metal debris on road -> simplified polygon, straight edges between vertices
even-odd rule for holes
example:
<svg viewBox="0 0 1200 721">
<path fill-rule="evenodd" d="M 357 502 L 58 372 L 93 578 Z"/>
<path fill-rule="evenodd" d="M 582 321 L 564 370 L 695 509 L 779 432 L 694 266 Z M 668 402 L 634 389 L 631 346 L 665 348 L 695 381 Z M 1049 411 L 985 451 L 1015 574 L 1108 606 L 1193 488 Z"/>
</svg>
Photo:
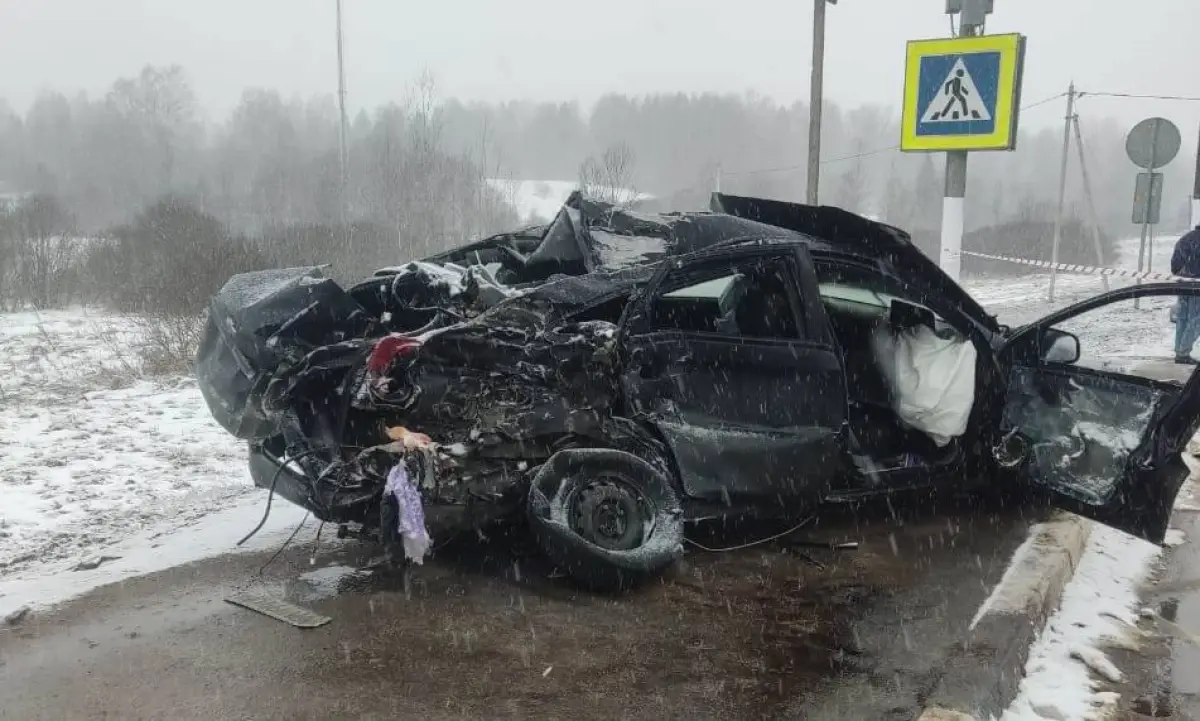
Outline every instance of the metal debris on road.
<svg viewBox="0 0 1200 721">
<path fill-rule="evenodd" d="M 330 622 L 331 618 L 275 597 L 268 596 L 261 592 L 249 591 L 244 591 L 224 599 L 229 603 L 240 606 L 294 626 L 298 628 L 315 628 Z"/>
</svg>

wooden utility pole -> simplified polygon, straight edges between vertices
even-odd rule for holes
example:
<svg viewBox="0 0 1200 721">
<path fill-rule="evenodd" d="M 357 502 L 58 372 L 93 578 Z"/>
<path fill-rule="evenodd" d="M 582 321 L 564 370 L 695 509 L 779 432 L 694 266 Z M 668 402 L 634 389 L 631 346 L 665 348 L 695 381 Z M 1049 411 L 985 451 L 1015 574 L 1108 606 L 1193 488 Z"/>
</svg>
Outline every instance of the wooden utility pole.
<svg viewBox="0 0 1200 721">
<path fill-rule="evenodd" d="M 1048 300 L 1054 302 L 1055 285 L 1061 240 L 1062 220 L 1072 123 L 1074 115 L 1074 102 L 1076 94 L 1075 87 L 1072 81 L 1067 92 L 1067 103 L 1060 160 L 1060 169 L 1056 211 L 1053 229 L 1053 235 Z"/>
<path fill-rule="evenodd" d="M 1097 214 L 1089 176 L 1081 131 L 1079 125 L 1078 113 L 1075 113 L 1071 120 L 1074 132 L 1081 171 L 1083 188 L 1089 210 L 1089 214 L 1092 227 L 1092 235 L 1098 267 L 1106 267 L 1106 260 L 1104 256 L 1100 235 L 1099 219 Z M 1109 279 L 1107 275 L 1101 275 L 1104 291 L 1110 290 Z"/>
<path fill-rule="evenodd" d="M 347 198 L 348 160 L 347 135 L 347 119 L 345 105 L 346 94 L 343 55 L 342 0 L 336 0 L 337 26 L 337 61 L 339 116 L 339 204 L 341 215 L 341 223 L 344 227 L 348 220 Z"/>
<path fill-rule="evenodd" d="M 806 204 L 817 205 L 819 201 L 819 174 L 823 101 L 823 70 L 826 3 L 835 4 L 837 0 L 814 0 L 813 32 L 810 90 L 810 115 L 808 145 L 806 191 Z"/>
</svg>

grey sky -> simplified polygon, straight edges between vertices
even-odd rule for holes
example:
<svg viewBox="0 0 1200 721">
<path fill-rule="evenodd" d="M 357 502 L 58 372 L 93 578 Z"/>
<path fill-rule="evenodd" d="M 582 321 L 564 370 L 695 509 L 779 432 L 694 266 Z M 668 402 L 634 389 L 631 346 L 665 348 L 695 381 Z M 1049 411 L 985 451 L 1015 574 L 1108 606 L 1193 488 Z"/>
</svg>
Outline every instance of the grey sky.
<svg viewBox="0 0 1200 721">
<path fill-rule="evenodd" d="M 807 96 L 812 6 L 810 0 L 599 0 L 587 4 L 547 0 L 344 0 L 349 104 L 352 110 L 401 98 L 423 66 L 433 71 L 441 95 L 472 99 L 578 99 L 587 104 L 606 91 L 755 91 L 784 101 Z M 207 112 L 222 118 L 246 86 L 272 87 L 288 95 L 332 92 L 335 87 L 334 0 L 0 0 L 0 67 L 6 68 L 0 94 L 21 110 L 43 89 L 100 93 L 118 76 L 135 74 L 144 63 L 184 65 Z M 1195 0 L 998 0 L 987 32 L 1021 31 L 1029 37 L 1024 99 L 1031 102 L 1064 90 L 1072 77 L 1082 89 L 1200 96 L 1196 32 L 1200 29 L 1200 3 Z M 943 0 L 843 0 L 829 8 L 826 90 L 830 99 L 849 104 L 873 102 L 899 107 L 905 40 L 947 35 Z M 1200 122 L 1200 103 L 1146 102 L 1093 98 L 1080 111 L 1132 122 L 1150 113 L 1175 119 L 1191 138 Z M 1057 102 L 1025 115 L 1025 126 L 1057 122 Z"/>
</svg>

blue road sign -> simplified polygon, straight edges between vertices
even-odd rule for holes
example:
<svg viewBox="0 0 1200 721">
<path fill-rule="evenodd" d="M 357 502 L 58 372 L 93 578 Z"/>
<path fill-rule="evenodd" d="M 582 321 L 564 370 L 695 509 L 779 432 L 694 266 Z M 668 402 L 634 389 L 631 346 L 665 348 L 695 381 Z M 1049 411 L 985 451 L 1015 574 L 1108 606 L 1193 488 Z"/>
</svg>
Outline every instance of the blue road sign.
<svg viewBox="0 0 1200 721">
<path fill-rule="evenodd" d="M 1014 146 L 1024 38 L 1018 35 L 972 36 L 959 38 L 910 42 L 908 50 L 904 109 L 902 125 L 902 149 L 923 151 L 1009 149 Z"/>
<path fill-rule="evenodd" d="M 921 110 L 916 129 L 916 136 L 977 135 L 990 135 L 995 131 L 1000 52 L 989 52 L 966 55 L 929 56 L 922 58 L 918 94 L 918 106 Z"/>
</svg>

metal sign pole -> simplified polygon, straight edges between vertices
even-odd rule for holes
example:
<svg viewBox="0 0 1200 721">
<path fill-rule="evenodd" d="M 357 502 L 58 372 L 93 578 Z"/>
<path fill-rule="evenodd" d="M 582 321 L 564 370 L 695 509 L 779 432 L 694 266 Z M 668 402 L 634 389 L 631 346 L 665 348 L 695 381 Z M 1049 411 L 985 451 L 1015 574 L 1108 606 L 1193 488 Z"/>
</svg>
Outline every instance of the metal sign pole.
<svg viewBox="0 0 1200 721">
<path fill-rule="evenodd" d="M 982 33 L 985 21 L 992 8 L 992 0 L 946 0 L 946 14 L 961 16 L 956 37 L 908 41 L 906 49 L 905 80 L 900 132 L 902 152 L 944 152 L 946 156 L 938 265 L 951 279 L 959 280 L 962 267 L 968 151 L 1010 151 L 1016 147 L 1020 91 L 1024 63 L 1025 37 L 1017 33 L 990 35 Z"/>
<path fill-rule="evenodd" d="M 1157 217 L 1161 196 L 1161 183 L 1156 194 L 1155 170 L 1169 164 L 1179 151 L 1181 143 L 1180 131 L 1172 122 L 1160 117 L 1152 117 L 1138 122 L 1126 137 L 1126 153 L 1135 166 L 1143 168 L 1148 172 L 1138 174 L 1135 186 L 1132 222 L 1141 225 L 1138 260 L 1139 274 L 1148 266 L 1153 264 L 1153 225 L 1159 221 Z M 1140 302 L 1135 297 L 1134 308 L 1140 308 Z M 1140 275 L 1136 284 L 1141 283 Z"/>
<path fill-rule="evenodd" d="M 941 268 L 956 282 L 960 280 L 962 242 L 965 229 L 965 203 L 968 154 L 967 150 L 952 150 L 946 152 L 946 163 L 941 231 Z M 959 37 L 965 37 L 975 35 L 978 26 L 972 24 L 967 20 L 976 18 L 965 12 L 960 16 Z"/>
<path fill-rule="evenodd" d="M 1153 271 L 1153 261 L 1155 233 L 1155 226 L 1153 223 L 1148 226 L 1147 235 L 1147 252 L 1146 269 L 1149 273 Z M 1147 202 L 1147 214 L 1152 210 L 1154 191 L 1154 176 L 1151 174 L 1150 193 L 1150 198 Z"/>
<path fill-rule="evenodd" d="M 1150 159 L 1148 165 L 1148 189 L 1145 196 L 1143 222 L 1141 230 L 1139 247 L 1138 272 L 1144 271 L 1146 250 L 1149 228 L 1150 213 L 1152 206 L 1155 167 L 1159 133 L 1159 123 L 1155 122 L 1153 126 L 1150 147 Z M 1134 309 L 1140 309 L 1140 298 L 1134 298 Z M 1141 281 L 1139 276 L 1135 284 L 1140 285 Z"/>
<path fill-rule="evenodd" d="M 1190 207 L 1190 226 L 1200 226 L 1200 140 L 1198 140 L 1197 149 L 1193 191 L 1193 195 Z"/>
</svg>

